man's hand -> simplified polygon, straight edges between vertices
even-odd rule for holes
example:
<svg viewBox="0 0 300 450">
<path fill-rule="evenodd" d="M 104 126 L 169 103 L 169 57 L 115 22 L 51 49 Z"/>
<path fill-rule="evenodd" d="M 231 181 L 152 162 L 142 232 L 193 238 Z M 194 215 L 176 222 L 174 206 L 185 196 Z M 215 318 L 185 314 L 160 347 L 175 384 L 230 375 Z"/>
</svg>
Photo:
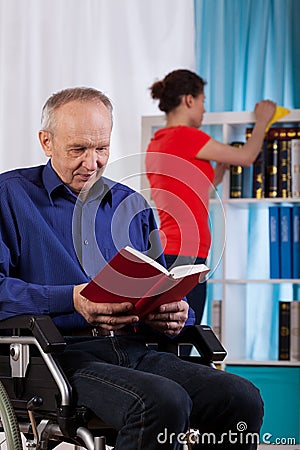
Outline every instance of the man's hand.
<svg viewBox="0 0 300 450">
<path fill-rule="evenodd" d="M 91 302 L 80 294 L 80 292 L 87 284 L 82 284 L 74 286 L 73 294 L 74 306 L 75 310 L 85 318 L 87 322 L 93 326 L 102 328 L 108 330 L 116 330 L 139 321 L 139 317 L 129 313 L 133 308 L 133 304 L 129 302 L 117 303 L 99 303 Z"/>
<path fill-rule="evenodd" d="M 175 336 L 179 334 L 183 327 L 188 317 L 188 312 L 189 306 L 187 302 L 182 300 L 182 301 L 166 304 L 159 307 L 157 312 L 150 313 L 144 321 L 146 323 L 152 327 L 162 332 L 171 336 Z"/>
</svg>

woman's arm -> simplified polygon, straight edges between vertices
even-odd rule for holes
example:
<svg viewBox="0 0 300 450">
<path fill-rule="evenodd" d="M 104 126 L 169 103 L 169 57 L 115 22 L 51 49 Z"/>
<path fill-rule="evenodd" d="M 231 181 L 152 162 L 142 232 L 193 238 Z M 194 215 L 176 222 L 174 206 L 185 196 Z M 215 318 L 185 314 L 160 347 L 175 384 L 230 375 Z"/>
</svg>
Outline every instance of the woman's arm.
<svg viewBox="0 0 300 450">
<path fill-rule="evenodd" d="M 276 107 L 275 103 L 269 100 L 264 100 L 256 104 L 255 109 L 256 120 L 251 137 L 250 137 L 242 148 L 227 145 L 213 139 L 210 139 L 197 154 L 197 158 L 200 159 L 215 161 L 218 163 L 232 164 L 233 165 L 250 166 L 254 161 L 260 152 L 265 136 L 265 130 L 268 123 L 274 115 Z"/>
</svg>

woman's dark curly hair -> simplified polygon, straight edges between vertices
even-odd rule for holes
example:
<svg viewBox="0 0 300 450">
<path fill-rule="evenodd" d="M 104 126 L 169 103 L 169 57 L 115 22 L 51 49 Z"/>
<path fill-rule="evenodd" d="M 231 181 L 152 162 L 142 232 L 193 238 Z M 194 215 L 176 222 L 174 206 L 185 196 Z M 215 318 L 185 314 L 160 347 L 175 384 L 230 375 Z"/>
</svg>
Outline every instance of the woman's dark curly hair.
<svg viewBox="0 0 300 450">
<path fill-rule="evenodd" d="M 178 69 L 167 74 L 163 80 L 154 82 L 152 86 L 149 88 L 153 99 L 159 99 L 159 109 L 167 114 L 180 104 L 183 95 L 192 95 L 194 98 L 203 93 L 206 82 L 202 78 L 192 71 L 183 69 Z"/>
</svg>

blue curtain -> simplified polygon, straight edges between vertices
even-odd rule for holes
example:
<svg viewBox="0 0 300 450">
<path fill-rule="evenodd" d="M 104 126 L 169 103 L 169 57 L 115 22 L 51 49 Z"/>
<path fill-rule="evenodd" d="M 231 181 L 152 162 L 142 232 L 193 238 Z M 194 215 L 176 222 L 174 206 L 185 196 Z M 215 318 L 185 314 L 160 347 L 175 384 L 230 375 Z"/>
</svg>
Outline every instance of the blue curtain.
<svg viewBox="0 0 300 450">
<path fill-rule="evenodd" d="M 269 98 L 288 108 L 300 108 L 300 0 L 194 0 L 195 14 L 195 34 L 196 70 L 208 83 L 205 89 L 206 97 L 206 110 L 210 112 L 223 111 L 252 111 L 256 102 L 264 98 Z M 293 285 L 249 284 L 246 287 L 244 300 L 246 315 L 245 332 L 246 338 L 245 357 L 255 359 L 276 359 L 278 344 L 278 300 L 299 299 L 299 294 Z M 250 278 L 269 278 L 269 264 L 265 229 L 268 229 L 268 209 L 249 208 L 248 227 L 248 251 L 249 269 L 246 275 Z M 240 320 L 234 317 L 234 311 L 232 311 L 232 320 Z"/>
<path fill-rule="evenodd" d="M 208 111 L 231 111 L 252 110 L 256 102 L 264 98 L 270 98 L 280 104 L 290 108 L 300 108 L 300 4 L 299 0 L 194 0 L 195 12 L 195 34 L 196 66 L 197 72 L 207 80 L 206 93 L 206 103 Z"/>
</svg>

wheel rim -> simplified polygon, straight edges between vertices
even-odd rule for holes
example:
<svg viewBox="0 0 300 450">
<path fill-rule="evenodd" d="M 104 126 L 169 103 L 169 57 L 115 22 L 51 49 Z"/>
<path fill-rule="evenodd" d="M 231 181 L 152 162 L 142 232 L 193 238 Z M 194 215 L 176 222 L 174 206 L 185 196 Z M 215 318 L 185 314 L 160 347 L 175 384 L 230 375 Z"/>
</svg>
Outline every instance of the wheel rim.
<svg viewBox="0 0 300 450">
<path fill-rule="evenodd" d="M 0 426 L 1 430 L 0 445 L 0 450 L 22 450 L 22 442 L 17 419 L 12 405 L 5 388 L 0 381 Z"/>
</svg>

